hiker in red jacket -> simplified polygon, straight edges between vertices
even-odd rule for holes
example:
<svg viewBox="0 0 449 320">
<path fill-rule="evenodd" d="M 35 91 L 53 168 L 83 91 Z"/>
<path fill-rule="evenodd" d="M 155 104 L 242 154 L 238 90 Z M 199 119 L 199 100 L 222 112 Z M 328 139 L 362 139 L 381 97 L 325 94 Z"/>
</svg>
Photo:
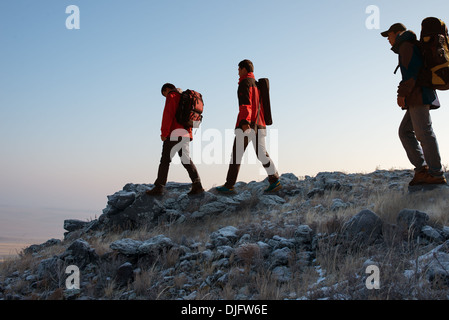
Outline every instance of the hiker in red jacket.
<svg viewBox="0 0 449 320">
<path fill-rule="evenodd" d="M 268 173 L 269 186 L 264 192 L 273 192 L 280 189 L 281 185 L 277 171 L 273 162 L 270 158 L 266 150 L 265 142 L 266 132 L 266 126 L 263 107 L 259 99 L 259 92 L 254 74 L 254 68 L 253 63 L 249 60 L 244 60 L 239 63 L 239 85 L 238 90 L 239 112 L 236 125 L 236 137 L 234 141 L 233 150 L 225 184 L 215 189 L 222 193 L 230 193 L 234 192 L 234 186 L 237 180 L 241 162 L 244 153 L 250 141 L 252 141 L 258 158 L 261 162 Z"/>
<path fill-rule="evenodd" d="M 176 152 L 180 155 L 182 164 L 187 171 L 192 182 L 192 188 L 188 195 L 201 194 L 204 190 L 197 170 L 189 155 L 189 143 L 193 139 L 192 128 L 187 129 L 176 121 L 175 115 L 181 99 L 181 94 L 173 84 L 167 83 L 162 86 L 161 93 L 166 99 L 165 107 L 163 113 L 161 132 L 161 139 L 163 143 L 162 155 L 158 171 L 158 174 L 154 188 L 145 192 L 149 195 L 162 195 L 167 181 L 170 163 Z"/>
</svg>

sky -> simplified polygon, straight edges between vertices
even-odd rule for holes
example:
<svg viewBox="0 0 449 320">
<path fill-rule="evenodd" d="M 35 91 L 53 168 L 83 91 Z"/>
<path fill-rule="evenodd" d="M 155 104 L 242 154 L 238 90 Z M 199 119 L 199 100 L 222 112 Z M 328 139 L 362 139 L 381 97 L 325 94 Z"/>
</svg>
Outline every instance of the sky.
<svg viewBox="0 0 449 320">
<path fill-rule="evenodd" d="M 421 20 L 434 15 L 449 23 L 449 3 L 445 1 L 321 0 L 315 1 L 281 0 L 238 1 L 192 0 L 187 1 L 119 0 L 9 0 L 0 2 L 0 209 L 0 239 L 45 239 L 63 236 L 63 219 L 95 219 L 107 205 L 107 196 L 119 191 L 128 183 L 153 183 L 156 177 L 162 144 L 159 138 L 164 99 L 160 92 L 161 86 L 167 82 L 202 93 L 205 105 L 204 120 L 200 129 L 196 130 L 191 148 L 193 158 L 206 188 L 221 185 L 225 180 L 237 114 L 238 63 L 245 58 L 254 62 L 256 78 L 270 78 L 273 125 L 268 129 L 267 147 L 280 173 L 293 173 L 298 176 L 312 176 L 325 171 L 343 171 L 349 173 L 368 173 L 378 169 L 412 169 L 399 140 L 398 129 L 404 113 L 396 104 L 396 90 L 401 76 L 393 73 L 398 61 L 386 39 L 379 35 L 394 23 L 401 22 L 419 35 Z M 449 163 L 449 92 L 438 92 L 442 108 L 431 113 L 444 166 Z M 241 169 L 238 181 L 264 180 L 265 174 L 250 148 L 247 161 Z M 169 174 L 169 181 L 190 182 L 187 173 L 175 158 Z M 79 8 L 79 29 L 67 28 L 76 21 L 72 11 L 65 11 L 70 4 Z"/>
</svg>

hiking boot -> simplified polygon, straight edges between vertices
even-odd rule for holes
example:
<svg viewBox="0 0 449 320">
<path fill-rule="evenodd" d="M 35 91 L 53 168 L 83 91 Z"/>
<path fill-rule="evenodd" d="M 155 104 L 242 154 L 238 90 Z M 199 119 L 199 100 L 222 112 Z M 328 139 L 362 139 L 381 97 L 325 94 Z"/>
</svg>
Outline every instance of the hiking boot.
<svg viewBox="0 0 449 320">
<path fill-rule="evenodd" d="M 234 188 L 229 188 L 224 185 L 223 186 L 217 187 L 216 188 L 216 189 L 218 192 L 228 194 L 235 193 Z"/>
<path fill-rule="evenodd" d="M 277 191 L 282 188 L 282 186 L 280 180 L 277 180 L 277 181 L 271 184 L 270 184 L 268 188 L 263 191 L 267 193 L 269 192 L 273 192 Z"/>
<path fill-rule="evenodd" d="M 434 176 L 429 173 L 428 173 L 425 178 L 422 184 L 426 185 L 433 184 L 447 184 L 446 177 L 445 179 L 444 175 L 438 176 Z"/>
<path fill-rule="evenodd" d="M 190 192 L 188 192 L 188 195 L 195 195 L 200 194 L 204 192 L 204 190 L 202 186 L 201 182 L 195 182 L 197 183 L 193 183 Z"/>
<path fill-rule="evenodd" d="M 154 196 L 162 195 L 164 191 L 164 187 L 162 186 L 157 186 L 153 187 L 153 189 L 149 190 L 148 190 L 145 192 L 147 195 Z"/>
<path fill-rule="evenodd" d="M 427 176 L 429 175 L 428 170 L 429 169 L 428 166 L 423 166 L 423 167 L 419 169 L 415 169 L 415 172 L 414 177 L 410 183 L 409 182 L 409 186 L 413 186 L 423 184 L 425 181 Z"/>
</svg>

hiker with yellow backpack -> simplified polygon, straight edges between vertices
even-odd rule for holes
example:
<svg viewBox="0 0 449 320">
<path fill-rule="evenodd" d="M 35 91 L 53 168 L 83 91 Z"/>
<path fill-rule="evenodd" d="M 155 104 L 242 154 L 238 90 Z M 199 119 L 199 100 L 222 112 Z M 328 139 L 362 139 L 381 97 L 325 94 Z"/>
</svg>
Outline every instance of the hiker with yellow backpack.
<svg viewBox="0 0 449 320">
<path fill-rule="evenodd" d="M 415 167 L 415 175 L 410 183 L 410 187 L 428 185 L 438 185 L 447 184 L 442 167 L 437 139 L 432 127 L 432 123 L 429 110 L 438 109 L 440 105 L 436 90 L 449 90 L 449 52 L 448 31 L 445 23 L 436 18 L 427 18 L 423 20 L 420 41 L 413 31 L 409 30 L 401 23 L 394 24 L 388 30 L 381 33 L 382 36 L 388 38 L 394 52 L 399 55 L 399 66 L 402 76 L 398 89 L 397 104 L 406 112 L 399 128 L 399 136 L 409 160 Z"/>
</svg>

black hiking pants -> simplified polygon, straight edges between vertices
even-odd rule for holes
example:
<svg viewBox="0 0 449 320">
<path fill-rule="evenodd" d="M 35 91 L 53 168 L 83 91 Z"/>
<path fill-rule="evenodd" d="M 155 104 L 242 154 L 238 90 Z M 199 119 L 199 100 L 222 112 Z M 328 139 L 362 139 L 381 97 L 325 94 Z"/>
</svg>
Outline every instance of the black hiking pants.
<svg viewBox="0 0 449 320">
<path fill-rule="evenodd" d="M 155 182 L 155 186 L 165 186 L 167 182 L 169 169 L 171 161 L 176 153 L 180 156 L 182 164 L 187 171 L 192 183 L 196 183 L 201 182 L 198 172 L 195 165 L 190 158 L 189 151 L 189 147 L 190 139 L 188 138 L 178 137 L 178 139 L 173 141 L 169 139 L 165 140 L 163 144 L 161 160 L 160 161 L 157 178 Z"/>
</svg>

